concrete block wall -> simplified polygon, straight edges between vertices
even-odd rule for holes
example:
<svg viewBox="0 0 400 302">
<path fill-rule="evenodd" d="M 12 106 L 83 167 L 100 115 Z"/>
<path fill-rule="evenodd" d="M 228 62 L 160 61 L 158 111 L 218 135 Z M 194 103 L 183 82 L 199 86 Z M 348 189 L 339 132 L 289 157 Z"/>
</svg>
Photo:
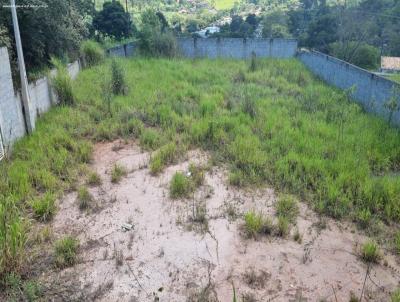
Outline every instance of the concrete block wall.
<svg viewBox="0 0 400 302">
<path fill-rule="evenodd" d="M 14 92 L 14 86 L 13 84 L 11 70 L 7 48 L 0 48 L 0 128 L 4 145 L 6 150 L 9 149 L 14 141 L 24 136 L 26 132 L 25 123 L 22 108 L 22 104 L 19 97 Z"/>
<path fill-rule="evenodd" d="M 384 105 L 392 98 L 396 97 L 400 103 L 400 85 L 394 82 L 363 69 L 341 60 L 316 51 L 300 50 L 297 56 L 312 72 L 330 84 L 338 88 L 345 90 L 354 87 L 355 90 L 352 96 L 354 100 L 361 104 L 366 111 L 374 113 L 382 117 L 387 119 L 390 112 Z M 400 112 L 396 112 L 392 118 L 394 124 L 400 125 Z"/>
<path fill-rule="evenodd" d="M 254 53 L 259 57 L 288 58 L 295 57 L 297 50 L 297 40 L 293 39 L 253 39 L 231 38 L 214 38 L 204 39 L 187 37 L 189 38 L 178 38 L 177 41 L 179 50 L 182 56 L 190 58 L 202 57 L 211 58 L 230 58 L 243 59 L 251 57 L 252 53 Z M 127 44 L 114 47 L 109 49 L 108 52 L 110 56 L 130 57 L 137 54 L 137 44 L 133 42 Z"/>
<path fill-rule="evenodd" d="M 297 51 L 297 40 L 293 39 L 252 39 L 230 38 L 211 38 L 207 39 L 183 38 L 177 39 L 179 48 L 183 56 L 191 58 L 199 57 L 212 58 L 230 58 L 243 59 L 250 58 L 253 52 L 258 57 L 289 58 L 294 57 Z"/>
<path fill-rule="evenodd" d="M 4 144 L 8 150 L 15 141 L 24 136 L 26 132 L 23 103 L 19 92 L 16 92 L 12 81 L 12 77 L 8 52 L 6 48 L 0 48 L 0 128 Z M 34 125 L 37 119 L 54 105 L 58 103 L 56 96 L 53 91 L 48 77 L 43 77 L 32 83 L 30 83 L 28 88 L 30 99 L 30 108 L 29 113 Z M 67 66 L 67 69 L 72 79 L 76 78 L 81 68 L 79 62 L 79 60 Z M 55 75 L 56 71 L 52 70 L 50 75 Z"/>
</svg>

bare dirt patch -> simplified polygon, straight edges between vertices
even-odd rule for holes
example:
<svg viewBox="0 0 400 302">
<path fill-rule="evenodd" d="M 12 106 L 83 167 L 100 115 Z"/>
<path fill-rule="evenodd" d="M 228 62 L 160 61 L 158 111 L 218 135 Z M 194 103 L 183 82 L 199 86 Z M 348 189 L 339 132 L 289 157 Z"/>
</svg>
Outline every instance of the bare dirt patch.
<svg viewBox="0 0 400 302">
<path fill-rule="evenodd" d="M 73 233 L 80 241 L 79 261 L 74 267 L 60 271 L 52 271 L 43 276 L 43 281 L 60 280 L 67 277 L 73 280 L 75 290 L 81 293 L 76 299 L 86 299 L 102 301 L 232 301 L 234 284 L 239 301 L 254 301 L 348 301 L 351 291 L 359 298 L 364 283 L 367 267 L 357 256 L 357 247 L 366 239 L 350 224 L 326 219 L 322 228 L 319 217 L 305 205 L 301 204 L 296 226 L 302 237 L 300 245 L 289 236 L 284 239 L 271 236 L 264 236 L 257 239 L 246 239 L 242 230 L 244 212 L 253 209 L 273 217 L 276 194 L 272 189 L 239 190 L 228 186 L 224 169 L 214 168 L 206 173 L 205 184 L 186 200 L 171 200 L 169 196 L 169 182 L 176 171 L 188 172 L 189 162 L 207 163 L 208 155 L 200 151 L 190 151 L 186 160 L 179 164 L 169 167 L 158 177 L 151 176 L 147 166 L 151 154 L 142 151 L 135 143 L 122 145 L 118 142 L 100 144 L 96 145 L 92 167 L 102 178 L 102 186 L 88 189 L 96 201 L 97 208 L 96 212 L 81 212 L 76 202 L 77 194 L 72 192 L 64 197 L 53 223 L 55 237 Z M 372 301 L 386 301 L 400 279 L 399 268 L 392 255 L 384 255 L 388 265 L 377 264 L 372 267 L 365 286 L 366 298 Z M 118 184 L 112 184 L 110 172 L 115 163 L 123 166 L 128 173 Z M 124 225 L 133 225 L 133 230 L 123 229 Z M 62 298 L 49 291 L 56 300 Z"/>
</svg>

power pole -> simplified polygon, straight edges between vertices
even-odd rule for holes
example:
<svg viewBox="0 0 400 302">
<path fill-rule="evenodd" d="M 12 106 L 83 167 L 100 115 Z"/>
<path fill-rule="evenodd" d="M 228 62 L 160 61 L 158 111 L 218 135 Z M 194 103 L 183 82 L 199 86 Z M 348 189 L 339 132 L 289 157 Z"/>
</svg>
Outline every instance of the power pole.
<svg viewBox="0 0 400 302">
<path fill-rule="evenodd" d="M 25 112 L 25 118 L 27 130 L 28 133 L 32 133 L 34 129 L 34 125 L 30 115 L 30 109 L 31 105 L 28 87 L 28 83 L 23 53 L 22 46 L 16 9 L 15 0 L 10 0 L 11 4 L 11 8 L 13 24 L 15 37 L 16 45 L 18 59 L 19 73 L 20 71 L 21 86 L 22 98 L 24 106 Z"/>
</svg>

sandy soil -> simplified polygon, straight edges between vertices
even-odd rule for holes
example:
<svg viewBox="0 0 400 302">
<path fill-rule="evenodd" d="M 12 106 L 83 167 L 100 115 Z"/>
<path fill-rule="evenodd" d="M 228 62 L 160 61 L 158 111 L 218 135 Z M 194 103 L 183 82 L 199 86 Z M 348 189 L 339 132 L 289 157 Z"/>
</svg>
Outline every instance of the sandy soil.
<svg viewBox="0 0 400 302">
<path fill-rule="evenodd" d="M 202 163 L 207 162 L 207 155 L 199 151 L 191 151 L 184 162 L 167 168 L 159 177 L 152 177 L 147 167 L 150 154 L 141 151 L 137 144 L 131 143 L 115 148 L 117 142 L 96 145 L 92 167 L 99 174 L 104 182 L 99 188 L 89 188 L 96 201 L 96 209 L 84 213 L 77 208 L 76 193 L 67 194 L 60 202 L 58 213 L 52 225 L 57 238 L 70 233 L 80 239 L 79 263 L 71 268 L 47 273 L 41 278 L 61 289 L 51 292 L 55 300 L 138 301 L 232 301 L 234 284 L 239 301 L 275 301 L 349 301 L 351 291 L 360 296 L 366 274 L 367 266 L 357 258 L 357 247 L 366 239 L 350 224 L 326 219 L 322 220 L 303 203 L 297 222 L 297 227 L 302 235 L 302 243 L 296 243 L 290 235 L 285 239 L 274 237 L 246 238 L 242 231 L 243 220 L 241 216 L 247 210 L 256 209 L 274 217 L 275 192 L 268 188 L 249 191 L 238 190 L 227 186 L 226 173 L 222 168 L 215 168 L 206 174 L 206 183 L 188 200 L 170 200 L 168 190 L 169 182 L 176 171 L 187 171 L 189 162 Z M 400 269 L 393 256 L 383 255 L 387 265 L 379 264 L 372 266 L 366 280 L 364 301 L 387 301 L 391 291 L 399 285 Z M 130 172 L 118 185 L 110 182 L 110 170 L 116 162 L 125 167 Z M 207 225 L 193 221 L 193 211 L 200 205 L 207 206 Z M 135 226 L 132 231 L 123 231 L 122 226 L 126 222 Z M 74 289 L 65 291 L 66 286 Z"/>
</svg>

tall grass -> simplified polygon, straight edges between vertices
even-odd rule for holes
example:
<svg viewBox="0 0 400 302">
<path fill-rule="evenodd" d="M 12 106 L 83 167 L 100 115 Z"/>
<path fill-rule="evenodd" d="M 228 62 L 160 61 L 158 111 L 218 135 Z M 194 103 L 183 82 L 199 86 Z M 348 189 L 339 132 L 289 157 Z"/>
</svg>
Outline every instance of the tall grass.
<svg viewBox="0 0 400 302">
<path fill-rule="evenodd" d="M 105 58 L 105 54 L 104 50 L 101 46 L 101 45 L 94 41 L 90 40 L 89 40 L 82 43 L 80 51 L 83 58 L 84 63 L 85 67 L 91 67 L 101 63 Z"/>
<path fill-rule="evenodd" d="M 57 72 L 56 75 L 51 76 L 51 83 L 57 96 L 59 103 L 63 105 L 71 105 L 75 103 L 75 98 L 73 93 L 72 82 L 71 78 L 68 72 L 67 68 L 64 63 L 57 59 L 53 57 L 51 61 L 54 67 L 56 67 Z"/>
</svg>

